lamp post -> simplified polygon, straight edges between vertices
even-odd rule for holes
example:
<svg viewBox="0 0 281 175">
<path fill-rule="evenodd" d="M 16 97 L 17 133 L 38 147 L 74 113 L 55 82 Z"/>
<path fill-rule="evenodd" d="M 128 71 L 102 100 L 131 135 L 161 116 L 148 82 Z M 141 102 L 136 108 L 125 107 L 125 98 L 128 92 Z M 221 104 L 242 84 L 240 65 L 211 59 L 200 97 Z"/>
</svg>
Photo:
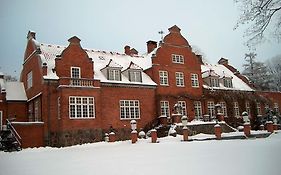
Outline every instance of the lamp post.
<svg viewBox="0 0 281 175">
<path fill-rule="evenodd" d="M 278 130 L 278 123 L 277 116 L 274 115 L 272 118 L 273 120 L 273 128 L 274 130 Z"/>
<path fill-rule="evenodd" d="M 132 144 L 136 143 L 137 141 L 137 129 L 136 131 L 137 127 L 137 122 L 135 120 L 131 120 L 131 123 L 130 121 L 132 131 L 131 132 L 131 136 Z"/>
<path fill-rule="evenodd" d="M 215 106 L 216 110 L 216 115 L 217 121 L 223 121 L 224 119 L 222 112 L 221 114 L 222 109 L 221 104 L 217 103 Z"/>
<path fill-rule="evenodd" d="M 183 125 L 183 141 L 188 141 L 188 130 L 187 126 L 188 122 L 188 117 L 186 116 L 182 116 L 181 120 Z"/>
<path fill-rule="evenodd" d="M 177 102 L 174 106 L 174 111 L 176 112 L 172 114 L 174 124 L 175 123 L 180 123 L 181 115 L 182 115 L 181 112 L 182 108 L 180 104 L 178 103 Z"/>
</svg>

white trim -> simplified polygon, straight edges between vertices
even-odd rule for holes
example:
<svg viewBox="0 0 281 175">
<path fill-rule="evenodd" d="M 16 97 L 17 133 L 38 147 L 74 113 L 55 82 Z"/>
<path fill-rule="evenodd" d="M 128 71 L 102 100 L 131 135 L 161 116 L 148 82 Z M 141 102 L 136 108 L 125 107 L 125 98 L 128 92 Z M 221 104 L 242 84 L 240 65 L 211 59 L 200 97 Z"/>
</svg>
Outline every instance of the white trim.
<svg viewBox="0 0 281 175">
<path fill-rule="evenodd" d="M 169 86 L 169 75 L 168 71 L 163 70 L 159 70 L 159 84 L 162 86 Z M 161 77 L 163 80 L 164 81 L 161 81 Z M 166 83 L 165 81 L 166 79 Z"/>
<path fill-rule="evenodd" d="M 68 104 L 69 110 L 68 109 L 69 113 L 68 112 L 69 119 L 73 119 L 77 120 L 82 119 L 95 119 L 95 101 L 94 97 L 90 96 L 69 96 L 69 100 Z M 74 110 L 75 116 L 73 117 L 71 117 L 71 105 L 74 105 Z M 78 117 L 77 118 L 78 113 L 77 112 L 77 106 L 80 106 L 80 114 L 78 114 L 82 116 Z M 93 112 L 93 116 L 92 117 L 88 116 L 90 115 L 90 106 L 94 107 L 92 108 Z M 83 111 L 83 106 L 87 105 L 85 106 L 87 106 L 86 110 L 88 111 Z M 71 98 L 74 98 L 74 102 L 72 104 L 71 102 Z M 85 97 L 87 100 L 87 101 L 85 104 L 83 101 Z M 80 103 L 77 103 L 77 99 L 80 98 Z M 84 118 L 84 113 L 82 112 L 87 112 L 87 114 Z M 91 103 L 89 103 L 89 101 L 91 98 L 93 102 Z"/>
<path fill-rule="evenodd" d="M 119 100 L 120 117 L 120 120 L 124 120 L 139 119 L 141 118 L 140 101 L 138 100 Z M 128 112 L 129 118 L 126 118 L 126 113 Z M 123 114 L 125 118 L 122 118 L 122 108 L 123 110 Z M 133 109 L 133 113 L 134 117 L 132 117 L 132 113 L 131 109 Z M 125 103 L 123 104 L 125 105 L 121 105 L 121 102 Z M 128 105 L 126 105 L 126 102 L 128 102 Z M 133 102 L 133 105 L 131 105 L 131 102 Z M 137 113 L 138 111 L 138 116 L 136 115 Z M 127 110 L 128 108 L 128 111 L 125 111 Z M 137 106 L 136 104 L 137 101 Z M 135 110 L 138 109 L 137 111 Z"/>
<path fill-rule="evenodd" d="M 195 88 L 199 88 L 199 81 L 198 74 L 194 73 L 191 73 L 191 87 Z"/>
<path fill-rule="evenodd" d="M 184 64 L 184 56 L 183 55 L 173 54 L 172 55 L 172 62 L 178 64 Z"/>
<path fill-rule="evenodd" d="M 42 93 L 43 92 L 39 92 L 39 93 L 28 100 L 26 101 L 29 102 L 40 96 Z"/>
<path fill-rule="evenodd" d="M 72 66 L 71 69 L 71 78 L 81 78 L 81 68 L 79 67 Z M 78 69 L 79 71 L 79 77 L 73 77 L 73 69 Z"/>
<path fill-rule="evenodd" d="M 175 76 L 176 84 L 177 87 L 185 87 L 185 83 L 184 79 L 185 75 L 184 77 L 184 72 L 175 72 Z"/>
<path fill-rule="evenodd" d="M 3 117 L 3 111 L 0 111 L 0 130 L 2 130 L 2 129 L 3 121 L 2 123 Z"/>
</svg>

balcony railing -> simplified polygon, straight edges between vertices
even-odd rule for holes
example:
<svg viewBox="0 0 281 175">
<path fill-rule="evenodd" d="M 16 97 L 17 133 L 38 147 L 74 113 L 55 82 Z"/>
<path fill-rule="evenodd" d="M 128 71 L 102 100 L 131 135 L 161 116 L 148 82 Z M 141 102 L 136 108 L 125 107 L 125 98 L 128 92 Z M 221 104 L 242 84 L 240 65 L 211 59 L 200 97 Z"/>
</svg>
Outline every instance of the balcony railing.
<svg viewBox="0 0 281 175">
<path fill-rule="evenodd" d="M 92 79 L 88 79 L 82 78 L 78 79 L 74 78 L 61 78 L 60 80 L 60 84 L 63 85 L 65 85 L 75 87 L 94 87 L 94 80 Z"/>
</svg>

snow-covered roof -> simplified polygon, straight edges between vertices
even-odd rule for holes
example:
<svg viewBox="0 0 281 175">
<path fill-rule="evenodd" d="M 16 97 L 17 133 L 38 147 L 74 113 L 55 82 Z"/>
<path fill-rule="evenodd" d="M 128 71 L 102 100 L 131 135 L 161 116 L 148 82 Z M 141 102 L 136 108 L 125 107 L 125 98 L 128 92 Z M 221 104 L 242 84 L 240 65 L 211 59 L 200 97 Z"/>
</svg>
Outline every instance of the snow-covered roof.
<svg viewBox="0 0 281 175">
<path fill-rule="evenodd" d="M 110 83 L 127 84 L 150 85 L 156 86 L 156 84 L 146 73 L 142 72 L 142 82 L 133 82 L 129 81 L 128 77 L 121 75 L 121 81 L 108 80 L 105 76 L 101 70 L 108 66 L 112 67 L 110 66 L 121 68 L 121 72 L 125 70 L 133 64 L 134 68 L 145 70 L 152 66 L 152 62 L 151 57 L 154 52 L 149 53 L 151 54 L 140 55 L 142 56 L 137 55 L 129 56 L 131 55 L 122 54 L 115 52 L 110 52 L 102 51 L 91 49 L 84 49 L 88 55 L 94 62 L 94 79 L 103 82 Z M 47 75 L 43 79 L 60 79 L 53 70 L 55 67 L 55 59 L 57 55 L 61 55 L 62 51 L 67 47 L 58 45 L 42 44 L 41 42 L 40 47 L 41 53 L 40 55 L 42 63 L 47 63 Z"/>
<path fill-rule="evenodd" d="M 25 91 L 24 86 L 22 82 L 7 82 L 5 83 L 6 87 L 6 100 L 9 101 L 27 101 L 27 97 Z"/>
<path fill-rule="evenodd" d="M 234 74 L 233 72 L 223 65 L 219 64 L 218 65 L 204 64 L 205 65 L 201 65 L 202 78 L 208 77 L 206 76 L 206 72 L 210 72 L 210 70 L 211 70 L 221 78 L 227 77 L 232 78 L 232 82 L 233 86 L 232 88 L 224 87 L 221 83 L 219 87 L 211 87 L 205 84 L 203 86 L 204 88 L 211 89 L 216 89 L 233 90 L 237 90 L 250 91 L 254 91 L 251 87 Z M 204 77 L 203 75 L 204 73 Z"/>
</svg>

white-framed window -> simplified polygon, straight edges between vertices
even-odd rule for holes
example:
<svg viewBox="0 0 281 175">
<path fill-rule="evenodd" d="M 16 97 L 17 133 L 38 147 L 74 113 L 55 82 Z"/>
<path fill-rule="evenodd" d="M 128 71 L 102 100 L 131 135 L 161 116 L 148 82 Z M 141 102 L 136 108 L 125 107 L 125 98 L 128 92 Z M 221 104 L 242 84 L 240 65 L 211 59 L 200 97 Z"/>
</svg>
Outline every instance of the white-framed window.
<svg viewBox="0 0 281 175">
<path fill-rule="evenodd" d="M 246 112 L 247 112 L 249 117 L 251 116 L 251 114 L 250 103 L 247 101 L 245 104 Z"/>
<path fill-rule="evenodd" d="M 227 109 L 226 102 L 220 102 L 221 107 L 221 111 L 224 116 L 227 116 Z"/>
<path fill-rule="evenodd" d="M 161 115 L 169 117 L 170 115 L 169 102 L 167 101 L 160 101 L 160 103 Z"/>
<path fill-rule="evenodd" d="M 142 82 L 141 71 L 129 71 L 129 80 L 132 82 Z"/>
<path fill-rule="evenodd" d="M 265 112 L 268 112 L 269 108 L 269 105 L 267 104 L 265 104 Z"/>
<path fill-rule="evenodd" d="M 198 74 L 191 74 L 191 86 L 194 87 L 199 87 Z"/>
<path fill-rule="evenodd" d="M 233 88 L 232 79 L 230 78 L 225 78 L 223 79 L 224 87 L 230 88 Z"/>
<path fill-rule="evenodd" d="M 201 102 L 199 101 L 194 101 L 194 105 L 195 119 L 199 120 L 200 119 L 202 118 L 202 109 Z"/>
<path fill-rule="evenodd" d="M 139 100 L 120 100 L 120 119 L 140 119 L 140 105 Z"/>
<path fill-rule="evenodd" d="M 95 118 L 94 99 L 94 97 L 86 97 L 74 96 L 70 96 L 69 99 L 69 118 L 72 119 L 80 119 L 91 118 Z"/>
<path fill-rule="evenodd" d="M 0 130 L 2 130 L 3 120 L 2 122 L 3 118 L 3 111 L 0 111 Z"/>
<path fill-rule="evenodd" d="M 181 109 L 180 113 L 183 115 L 187 115 L 186 102 L 184 101 L 178 101 L 178 103 L 181 107 Z"/>
<path fill-rule="evenodd" d="M 239 106 L 238 102 L 234 102 L 234 116 L 236 117 L 240 117 Z"/>
<path fill-rule="evenodd" d="M 40 101 L 39 100 L 35 100 L 34 105 L 34 120 L 35 122 L 40 121 L 40 117 L 41 119 L 40 114 L 40 108 L 39 110 L 40 106 Z"/>
<path fill-rule="evenodd" d="M 33 104 L 31 101 L 28 105 L 28 118 L 29 122 L 32 122 L 33 120 Z"/>
<path fill-rule="evenodd" d="M 108 80 L 121 81 L 121 70 L 119 69 L 114 69 L 110 68 L 108 71 Z"/>
<path fill-rule="evenodd" d="M 262 115 L 261 108 L 261 104 L 259 103 L 256 104 L 257 110 L 257 115 Z"/>
<path fill-rule="evenodd" d="M 207 104 L 208 113 L 211 118 L 214 117 L 215 117 L 215 106 L 214 101 L 208 101 Z"/>
<path fill-rule="evenodd" d="M 210 80 L 210 86 L 213 87 L 219 87 L 219 79 L 214 77 L 211 77 Z"/>
<path fill-rule="evenodd" d="M 172 54 L 172 62 L 175 63 L 184 64 L 184 59 L 183 55 Z"/>
<path fill-rule="evenodd" d="M 27 89 L 31 88 L 33 85 L 33 74 L 31 70 L 27 75 Z"/>
<path fill-rule="evenodd" d="M 61 100 L 59 96 L 57 99 L 57 113 L 58 117 L 57 115 L 58 119 L 61 119 L 61 112 L 60 114 L 61 106 Z"/>
<path fill-rule="evenodd" d="M 175 73 L 176 79 L 176 86 L 180 87 L 184 87 L 185 86 L 184 83 L 184 73 L 182 72 L 177 72 Z"/>
<path fill-rule="evenodd" d="M 71 76 L 72 80 L 71 81 L 71 85 L 75 86 L 79 86 L 80 84 L 80 80 L 79 80 L 81 77 L 80 67 L 71 67 Z"/>
<path fill-rule="evenodd" d="M 166 71 L 159 71 L 160 85 L 166 86 L 170 85 L 168 83 L 168 72 Z"/>
<path fill-rule="evenodd" d="M 274 111 L 277 113 L 279 113 L 279 107 L 278 103 L 274 103 Z"/>
</svg>

